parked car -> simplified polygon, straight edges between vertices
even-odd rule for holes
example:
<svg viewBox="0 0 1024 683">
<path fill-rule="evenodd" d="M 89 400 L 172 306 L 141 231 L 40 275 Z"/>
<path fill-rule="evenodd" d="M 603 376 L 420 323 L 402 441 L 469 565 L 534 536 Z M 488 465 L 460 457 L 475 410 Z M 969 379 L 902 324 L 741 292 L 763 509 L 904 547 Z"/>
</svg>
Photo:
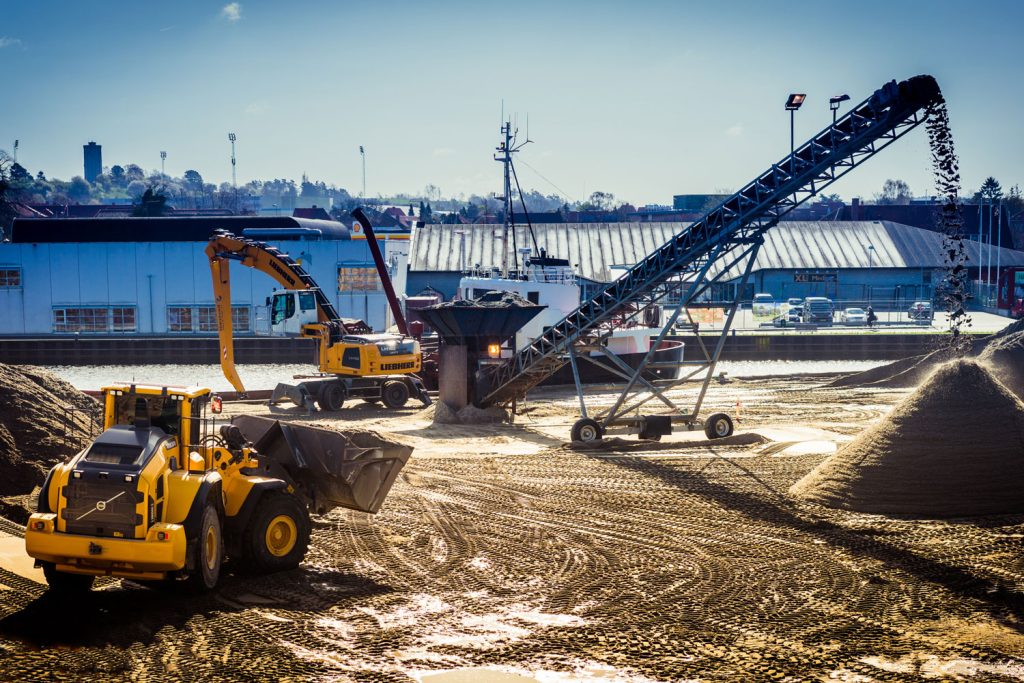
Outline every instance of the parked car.
<svg viewBox="0 0 1024 683">
<path fill-rule="evenodd" d="M 770 293 L 758 293 L 754 295 L 752 302 L 752 311 L 755 316 L 769 316 L 775 314 L 776 304 L 774 298 Z"/>
<path fill-rule="evenodd" d="M 931 322 L 934 318 L 934 310 L 931 301 L 915 301 L 910 307 L 908 311 L 908 316 L 911 320 L 922 321 L 926 321 Z"/>
<path fill-rule="evenodd" d="M 807 323 L 827 324 L 831 325 L 833 321 L 834 305 L 830 299 L 823 297 L 808 297 L 804 299 L 801 316 L 802 322 Z"/>
<path fill-rule="evenodd" d="M 803 299 L 799 298 L 788 298 L 787 301 L 787 305 L 791 308 L 798 308 L 802 307 L 803 303 Z"/>
<path fill-rule="evenodd" d="M 865 310 L 861 308 L 851 307 L 843 310 L 840 315 L 840 321 L 848 325 L 863 325 L 867 323 L 867 314 Z"/>
<path fill-rule="evenodd" d="M 801 322 L 801 314 L 802 308 L 796 307 L 791 307 L 788 311 L 781 313 L 774 318 L 772 322 L 775 327 L 785 327 L 797 324 Z"/>
</svg>

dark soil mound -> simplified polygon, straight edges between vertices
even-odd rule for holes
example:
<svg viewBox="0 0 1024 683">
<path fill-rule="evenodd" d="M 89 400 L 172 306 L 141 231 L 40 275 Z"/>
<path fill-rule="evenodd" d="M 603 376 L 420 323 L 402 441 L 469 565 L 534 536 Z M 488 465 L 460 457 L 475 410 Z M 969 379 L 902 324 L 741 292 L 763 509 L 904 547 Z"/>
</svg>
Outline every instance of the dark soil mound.
<svg viewBox="0 0 1024 683">
<path fill-rule="evenodd" d="M 79 449 L 83 438 L 90 430 L 88 415 L 94 414 L 100 406 L 96 401 L 59 378 L 41 369 L 28 366 L 13 366 L 0 364 L 0 496 L 25 494 L 41 483 L 47 470 L 53 465 Z"/>
<path fill-rule="evenodd" d="M 887 418 L 830 457 L 793 486 L 789 492 L 800 499 L 824 505 L 864 512 L 929 517 L 955 517 L 1024 512 L 1024 404 L 993 376 L 987 368 L 973 361 L 959 360 L 942 366 L 915 392 L 902 401 Z"/>
</svg>

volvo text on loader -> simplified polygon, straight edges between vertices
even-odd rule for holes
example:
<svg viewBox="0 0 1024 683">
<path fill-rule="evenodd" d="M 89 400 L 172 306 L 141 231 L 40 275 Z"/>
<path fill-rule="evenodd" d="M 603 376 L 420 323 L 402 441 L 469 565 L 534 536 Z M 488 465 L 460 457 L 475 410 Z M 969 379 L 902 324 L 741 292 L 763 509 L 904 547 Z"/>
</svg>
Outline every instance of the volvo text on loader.
<svg viewBox="0 0 1024 683">
<path fill-rule="evenodd" d="M 375 514 L 412 449 L 366 434 L 352 434 L 288 424 L 267 418 L 242 415 L 216 429 L 215 419 L 206 412 L 219 413 L 220 401 L 207 388 L 117 384 L 103 388 L 103 431 L 83 451 L 49 471 L 39 495 L 37 512 L 28 519 L 25 546 L 54 590 L 88 590 L 97 576 L 116 576 L 140 581 L 185 582 L 201 590 L 216 586 L 226 556 L 248 571 L 266 573 L 297 567 L 303 559 L 310 539 L 310 513 L 323 513 L 338 506 Z"/>
<path fill-rule="evenodd" d="M 319 375 L 302 378 L 297 384 L 279 383 L 271 398 L 271 404 L 287 401 L 311 410 L 315 403 L 321 410 L 334 411 L 341 409 L 346 399 L 360 399 L 367 402 L 383 402 L 388 408 L 400 408 L 413 396 L 427 406 L 432 402 L 418 375 L 423 364 L 418 340 L 409 336 L 369 223 L 358 209 L 355 214 L 367 230 L 367 238 L 401 334 L 372 334 L 371 328 L 363 321 L 340 318 L 333 304 L 299 263 L 273 246 L 221 231 L 214 233 L 206 249 L 212 274 L 220 344 L 220 359 L 224 375 L 239 393 L 244 395 L 244 387 L 235 369 L 231 307 L 230 262 L 235 261 L 269 275 L 285 289 L 273 292 L 270 303 L 272 333 L 317 339 Z"/>
</svg>

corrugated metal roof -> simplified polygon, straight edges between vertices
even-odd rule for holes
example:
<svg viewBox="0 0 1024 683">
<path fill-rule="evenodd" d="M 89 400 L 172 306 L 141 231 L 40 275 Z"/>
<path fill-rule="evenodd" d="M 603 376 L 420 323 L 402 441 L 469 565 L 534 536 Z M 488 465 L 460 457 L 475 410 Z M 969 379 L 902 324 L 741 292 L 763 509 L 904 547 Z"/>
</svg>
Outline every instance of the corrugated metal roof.
<svg viewBox="0 0 1024 683">
<path fill-rule="evenodd" d="M 906 268 L 934 268 L 943 266 L 942 235 L 928 230 L 886 221 L 784 222 L 767 232 L 754 269 L 797 269 Z M 666 242 L 687 225 L 682 223 L 569 223 L 534 225 L 537 243 L 552 256 L 568 259 L 582 278 L 606 283 L 618 276 L 613 267 L 630 267 Z M 474 267 L 490 268 L 500 266 L 501 225 L 450 225 L 428 224 L 414 229 L 411 243 L 410 270 L 431 272 L 444 271 L 455 272 Z M 1001 266 L 1024 265 L 1024 252 L 1003 248 L 999 259 Z M 969 265 L 977 265 L 981 260 L 981 244 L 967 241 Z M 531 244 L 527 228 L 516 227 L 517 247 L 522 248 Z M 992 248 L 992 264 L 996 262 L 996 248 Z M 869 263 L 869 245 L 874 247 Z"/>
</svg>

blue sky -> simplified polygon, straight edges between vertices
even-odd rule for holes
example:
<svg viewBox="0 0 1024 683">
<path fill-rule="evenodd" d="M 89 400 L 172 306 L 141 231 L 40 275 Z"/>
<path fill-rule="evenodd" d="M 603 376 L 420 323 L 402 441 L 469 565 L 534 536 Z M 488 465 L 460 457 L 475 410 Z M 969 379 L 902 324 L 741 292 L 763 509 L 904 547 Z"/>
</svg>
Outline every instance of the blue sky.
<svg viewBox="0 0 1024 683">
<path fill-rule="evenodd" d="M 789 119 L 782 106 L 789 91 L 807 92 L 808 100 L 795 119 L 798 143 L 828 123 L 828 96 L 846 91 L 858 102 L 886 81 L 930 72 L 947 95 L 966 188 L 974 189 L 990 174 L 1007 186 L 1024 181 L 1024 87 L 1024 48 L 1017 35 L 1024 24 L 1024 2 L 644 2 L 458 2 L 198 1 L 167 2 L 0 0 L 0 75 L 5 91 L 0 119 L 0 149 L 20 139 L 19 160 L 30 170 L 65 179 L 82 173 L 81 145 L 92 139 L 103 145 L 104 164 L 136 162 L 148 169 L 159 168 L 159 150 L 168 151 L 167 172 L 177 175 L 192 167 L 210 181 L 230 181 L 228 130 L 238 133 L 238 181 L 303 174 L 358 191 L 361 181 L 358 145 L 367 146 L 367 193 L 418 192 L 433 183 L 446 195 L 497 192 L 500 168 L 490 157 L 497 138 L 502 100 L 535 141 L 521 154 L 520 178 L 525 187 L 556 192 L 533 168 L 575 200 L 599 189 L 635 203 L 670 203 L 672 194 L 735 189 L 788 151 Z M 924 130 L 893 146 L 834 186 L 843 196 L 872 196 L 887 178 L 904 178 L 918 195 L 932 192 Z"/>
</svg>

